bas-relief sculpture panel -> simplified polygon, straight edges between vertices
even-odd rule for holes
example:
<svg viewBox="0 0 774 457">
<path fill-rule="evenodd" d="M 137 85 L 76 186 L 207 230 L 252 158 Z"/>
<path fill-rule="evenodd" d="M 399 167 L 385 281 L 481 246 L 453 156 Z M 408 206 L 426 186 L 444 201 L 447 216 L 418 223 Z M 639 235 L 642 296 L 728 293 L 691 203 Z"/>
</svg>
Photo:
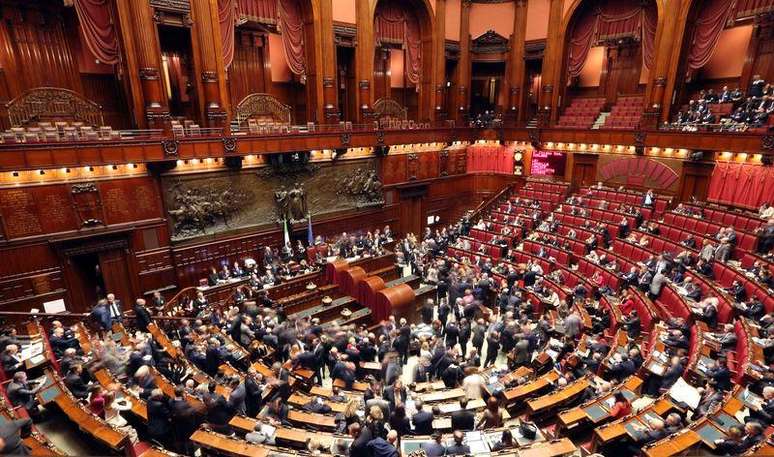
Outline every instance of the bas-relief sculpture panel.
<svg viewBox="0 0 774 457">
<path fill-rule="evenodd" d="M 177 241 L 242 229 L 281 224 L 285 212 L 276 198 L 277 194 L 300 188 L 305 196 L 305 206 L 314 223 L 316 217 L 331 213 L 383 205 L 384 201 L 381 182 L 378 177 L 375 160 L 365 160 L 322 165 L 309 164 L 299 170 L 280 172 L 268 166 L 249 170 L 211 172 L 199 174 L 166 176 L 162 180 L 167 211 L 173 240 Z M 290 223 L 299 223 L 299 214 L 291 214 Z"/>
</svg>

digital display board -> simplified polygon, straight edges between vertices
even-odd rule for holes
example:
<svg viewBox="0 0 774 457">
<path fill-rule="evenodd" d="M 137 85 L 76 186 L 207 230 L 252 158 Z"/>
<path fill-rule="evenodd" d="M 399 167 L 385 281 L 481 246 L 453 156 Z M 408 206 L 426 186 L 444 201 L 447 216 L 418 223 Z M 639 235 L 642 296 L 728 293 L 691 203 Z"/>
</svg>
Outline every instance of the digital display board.
<svg viewBox="0 0 774 457">
<path fill-rule="evenodd" d="M 531 175 L 538 176 L 563 176 L 565 172 L 566 160 L 566 154 L 562 152 L 552 151 L 534 151 L 532 155 L 531 170 Z"/>
</svg>

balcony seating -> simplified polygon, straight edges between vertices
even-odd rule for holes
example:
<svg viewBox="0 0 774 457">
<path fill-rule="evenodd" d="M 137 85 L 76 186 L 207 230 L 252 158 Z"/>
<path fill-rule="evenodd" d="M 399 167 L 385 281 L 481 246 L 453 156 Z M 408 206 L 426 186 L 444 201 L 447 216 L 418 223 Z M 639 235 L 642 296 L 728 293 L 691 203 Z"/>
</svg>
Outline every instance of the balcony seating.
<svg viewBox="0 0 774 457">
<path fill-rule="evenodd" d="M 570 105 L 566 107 L 564 113 L 560 118 L 556 127 L 565 128 L 575 128 L 586 129 L 590 128 L 599 115 L 605 104 L 605 98 L 577 98 L 572 101 Z"/>
<path fill-rule="evenodd" d="M 628 96 L 626 97 L 619 97 L 616 103 L 612 108 L 610 114 L 605 120 L 604 128 L 622 130 L 635 128 L 639 125 L 644 108 L 644 101 L 642 96 Z"/>
</svg>

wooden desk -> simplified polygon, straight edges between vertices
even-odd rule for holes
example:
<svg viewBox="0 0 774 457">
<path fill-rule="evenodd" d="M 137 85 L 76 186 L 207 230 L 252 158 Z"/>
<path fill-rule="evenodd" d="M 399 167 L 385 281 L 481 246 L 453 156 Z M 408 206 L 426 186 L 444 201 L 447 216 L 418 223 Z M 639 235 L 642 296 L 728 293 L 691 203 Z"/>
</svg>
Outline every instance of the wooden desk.
<svg viewBox="0 0 774 457">
<path fill-rule="evenodd" d="M 630 376 L 625 382 L 609 393 L 558 414 L 559 424 L 564 428 L 569 429 L 578 425 L 583 421 L 588 420 L 596 424 L 608 418 L 609 418 L 609 408 L 606 402 L 610 398 L 617 392 L 622 392 L 625 396 L 634 397 L 639 389 L 643 382 L 638 376 Z M 595 408 L 599 408 L 599 413 L 604 413 L 602 417 L 593 417 L 588 413 Z M 594 415 L 599 416 L 599 414 Z"/>
<path fill-rule="evenodd" d="M 30 455 L 37 456 L 64 456 L 65 454 L 48 441 L 47 437 L 39 433 L 33 424 L 30 436 L 23 439 L 25 446 L 30 449 Z M 14 420 L 21 419 L 4 399 L 0 394 L 0 422 L 10 421 Z"/>
<path fill-rule="evenodd" d="M 129 436 L 121 431 L 115 429 L 100 418 L 92 414 L 74 398 L 69 393 L 56 375 L 48 370 L 46 370 L 49 377 L 54 380 L 54 384 L 38 392 L 39 402 L 43 404 L 53 401 L 71 421 L 83 431 L 102 443 L 114 450 L 119 451 L 124 448 L 129 441 Z"/>
<path fill-rule="evenodd" d="M 149 366 L 150 372 L 157 386 L 168 398 L 175 398 L 175 386 L 155 369 L 155 367 Z M 187 393 L 183 395 L 187 403 L 195 408 L 199 411 L 203 411 L 206 409 L 204 403 L 197 397 L 196 397 Z"/>
<path fill-rule="evenodd" d="M 528 411 L 533 415 L 549 409 L 557 407 L 564 403 L 572 400 L 577 396 L 583 393 L 586 388 L 590 386 L 589 379 L 583 378 L 570 384 L 559 390 L 537 398 L 532 400 L 527 401 Z"/>
<path fill-rule="evenodd" d="M 360 362 L 360 367 L 369 374 L 374 375 L 377 379 L 381 377 L 382 365 L 378 362 Z"/>
<path fill-rule="evenodd" d="M 214 432 L 199 429 L 191 435 L 190 440 L 201 447 L 207 448 L 226 455 L 244 457 L 267 457 L 269 454 L 269 449 L 259 445 L 254 445 L 242 440 L 233 438 Z"/>
<path fill-rule="evenodd" d="M 465 391 L 460 388 L 451 389 L 431 392 L 419 396 L 421 400 L 425 403 L 439 402 L 449 400 L 460 398 L 465 396 Z"/>
<path fill-rule="evenodd" d="M 681 454 L 695 445 L 701 442 L 701 438 L 695 431 L 688 429 L 684 429 L 676 434 L 646 446 L 642 450 L 647 457 L 667 457 Z"/>
<path fill-rule="evenodd" d="M 101 386 L 107 390 L 110 390 L 115 387 L 118 387 L 118 389 L 128 401 L 132 403 L 131 412 L 143 422 L 147 422 L 147 413 L 146 402 L 127 388 L 126 386 L 117 381 L 107 369 L 103 368 L 98 370 L 93 374 L 95 379 Z"/>
<path fill-rule="evenodd" d="M 362 382 L 354 382 L 352 386 L 352 390 L 359 392 L 365 392 L 369 387 L 368 383 Z M 341 389 L 346 389 L 346 384 L 341 379 L 337 379 L 333 382 L 333 386 L 337 387 Z"/>
<path fill-rule="evenodd" d="M 563 438 L 559 440 L 549 442 L 537 443 L 528 447 L 523 448 L 517 451 L 517 457 L 551 457 L 562 456 L 577 451 L 577 448 L 569 438 Z"/>
<path fill-rule="evenodd" d="M 336 422 L 334 417 L 316 413 L 312 413 L 295 410 L 290 410 L 288 414 L 288 421 L 316 429 L 320 429 L 332 431 L 336 429 Z"/>
<path fill-rule="evenodd" d="M 287 400 L 288 404 L 293 405 L 298 407 L 302 407 L 314 399 L 299 392 L 294 392 Z M 346 404 L 327 401 L 322 401 L 325 405 L 329 406 L 334 413 L 343 413 L 346 408 Z"/>
<path fill-rule="evenodd" d="M 232 427 L 243 433 L 248 433 L 254 431 L 256 426 L 261 423 L 259 420 L 245 416 L 240 415 L 236 415 L 230 420 L 229 425 Z"/>
<path fill-rule="evenodd" d="M 503 393 L 507 403 L 511 403 L 525 398 L 543 389 L 559 379 L 559 374 L 553 370 L 534 380 L 522 385 L 508 390 Z"/>
<path fill-rule="evenodd" d="M 430 382 L 416 383 L 414 387 L 413 391 L 417 393 L 427 392 L 444 389 L 446 388 L 443 381 L 433 381 L 435 382 Z"/>
</svg>

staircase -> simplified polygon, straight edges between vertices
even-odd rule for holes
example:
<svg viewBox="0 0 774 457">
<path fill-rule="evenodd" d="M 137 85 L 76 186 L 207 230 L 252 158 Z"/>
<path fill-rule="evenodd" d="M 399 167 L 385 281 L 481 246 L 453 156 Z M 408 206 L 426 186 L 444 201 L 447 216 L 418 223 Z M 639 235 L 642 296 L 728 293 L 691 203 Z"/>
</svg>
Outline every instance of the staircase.
<svg viewBox="0 0 774 457">
<path fill-rule="evenodd" d="M 612 113 L 608 112 L 601 112 L 597 118 L 594 122 L 591 128 L 592 129 L 600 129 L 605 124 L 608 117 Z"/>
</svg>

